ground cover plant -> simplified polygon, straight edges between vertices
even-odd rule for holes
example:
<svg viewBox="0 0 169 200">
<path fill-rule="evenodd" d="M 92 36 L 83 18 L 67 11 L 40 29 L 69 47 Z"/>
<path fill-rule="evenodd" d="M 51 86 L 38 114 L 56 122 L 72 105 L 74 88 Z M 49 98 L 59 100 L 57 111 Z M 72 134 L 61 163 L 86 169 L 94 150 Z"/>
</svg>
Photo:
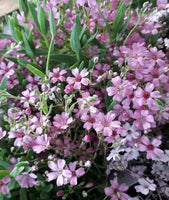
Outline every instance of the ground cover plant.
<svg viewBox="0 0 169 200">
<path fill-rule="evenodd" d="M 167 0 L 147 1 L 111 0 L 51 0 L 47 1 L 25 0 L 19 0 L 19 11 L 5 16 L 6 24 L 0 35 L 0 200 L 14 199 L 27 200 L 77 199 L 118 200 L 164 200 L 169 198 L 169 144 L 168 139 L 169 101 L 169 48 L 168 27 L 169 5 Z"/>
</svg>

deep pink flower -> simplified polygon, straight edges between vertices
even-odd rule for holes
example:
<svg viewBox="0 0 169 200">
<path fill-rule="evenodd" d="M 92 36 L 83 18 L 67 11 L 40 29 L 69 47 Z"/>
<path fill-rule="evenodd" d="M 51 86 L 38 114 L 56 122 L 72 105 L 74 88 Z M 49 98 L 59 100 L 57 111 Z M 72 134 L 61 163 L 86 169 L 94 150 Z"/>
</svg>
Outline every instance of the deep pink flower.
<svg viewBox="0 0 169 200">
<path fill-rule="evenodd" d="M 61 70 L 61 72 L 58 66 L 57 68 L 55 68 L 53 69 L 53 73 L 51 72 L 49 72 L 49 78 L 51 78 L 51 83 L 56 83 L 59 79 L 61 82 L 65 81 L 65 77 L 63 75 L 67 73 L 67 71 L 65 70 Z"/>
<path fill-rule="evenodd" d="M 74 88 L 72 84 L 68 84 L 68 86 L 67 84 L 64 90 L 66 94 L 70 93 Z"/>
<path fill-rule="evenodd" d="M 156 138 L 152 140 L 152 142 L 150 142 L 150 140 L 147 138 L 149 137 L 143 136 L 141 138 L 141 143 L 139 145 L 139 150 L 147 153 L 147 154 L 146 158 L 149 159 L 156 160 L 157 157 L 161 157 L 163 155 L 163 151 L 160 149 L 156 147 L 159 147 L 161 143 L 161 141 L 157 139 Z"/>
<path fill-rule="evenodd" d="M 1 181 L 0 179 L 0 192 L 5 195 L 9 193 L 9 189 L 7 185 L 10 181 L 11 179 L 10 180 L 9 176 L 5 176 Z"/>
<path fill-rule="evenodd" d="M 29 174 L 28 172 L 24 172 L 20 175 L 15 177 L 16 182 L 17 181 L 22 179 L 21 186 L 23 188 L 25 188 L 34 187 L 32 186 L 36 185 L 36 181 L 34 179 L 38 178 L 37 177 L 35 174 L 31 173 Z"/>
<path fill-rule="evenodd" d="M 81 89 L 81 84 L 87 86 L 89 84 L 89 80 L 88 78 L 84 78 L 88 75 L 89 72 L 85 69 L 83 69 L 79 74 L 79 69 L 78 68 L 72 69 L 72 73 L 75 77 L 76 78 L 68 77 L 67 80 L 69 84 L 73 84 L 74 82 L 74 89 Z"/>
<path fill-rule="evenodd" d="M 104 191 L 107 196 L 111 196 L 111 200 L 128 200 L 129 198 L 129 196 L 125 193 L 123 192 L 127 190 L 128 190 L 128 186 L 124 183 L 119 186 L 119 185 L 116 179 L 112 180 L 110 180 L 111 186 L 112 187 L 105 187 Z"/>
<path fill-rule="evenodd" d="M 65 164 L 66 164 L 65 160 L 61 159 L 60 158 L 57 162 L 57 164 L 56 164 L 52 161 L 49 162 L 48 165 L 50 169 L 52 169 L 53 172 L 47 174 L 48 180 L 49 181 L 51 181 L 57 178 L 56 182 L 57 186 L 63 186 L 61 185 L 65 184 L 65 178 L 70 178 L 72 175 L 70 171 L 66 169 L 63 168 L 65 168 Z"/>
<path fill-rule="evenodd" d="M 83 176 L 85 173 L 84 168 L 80 167 L 80 168 L 76 170 L 76 162 L 70 162 L 69 164 L 69 168 L 71 172 L 72 173 L 70 178 L 69 179 L 70 184 L 73 185 L 77 185 L 77 177 Z"/>
<path fill-rule="evenodd" d="M 150 109 L 154 109 L 156 108 L 157 110 L 157 104 L 154 99 L 155 98 L 160 98 L 161 96 L 159 91 L 153 91 L 154 89 L 154 85 L 151 83 L 147 83 L 145 87 L 145 90 L 141 89 L 143 88 L 138 87 L 136 91 L 134 92 L 136 99 L 134 100 L 138 102 L 136 103 L 140 106 L 144 105 L 146 102 L 149 108 Z"/>
</svg>

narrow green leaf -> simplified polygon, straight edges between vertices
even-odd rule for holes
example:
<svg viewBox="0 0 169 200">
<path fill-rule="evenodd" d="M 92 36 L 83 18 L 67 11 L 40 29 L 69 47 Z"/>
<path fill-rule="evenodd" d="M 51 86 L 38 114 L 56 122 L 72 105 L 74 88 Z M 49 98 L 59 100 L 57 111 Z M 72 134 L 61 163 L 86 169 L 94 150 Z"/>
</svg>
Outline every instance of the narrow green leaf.
<svg viewBox="0 0 169 200">
<path fill-rule="evenodd" d="M 6 90 L 7 88 L 7 77 L 4 76 L 1 81 L 0 86 L 0 90 Z"/>
<path fill-rule="evenodd" d="M 72 55 L 60 54 L 55 54 L 57 55 L 52 55 L 50 56 L 50 60 L 53 61 L 60 63 L 75 64 L 73 63 L 77 62 L 77 60 L 75 56 L 76 55 Z"/>
<path fill-rule="evenodd" d="M 86 47 L 88 44 L 92 42 L 97 35 L 97 33 L 96 33 L 88 39 L 85 44 L 82 48 Z"/>
<path fill-rule="evenodd" d="M 102 60 L 104 57 L 106 53 L 106 50 L 102 49 L 99 49 L 97 50 L 99 58 L 99 62 L 102 61 Z"/>
<path fill-rule="evenodd" d="M 11 35 L 6 34 L 2 33 L 0 33 L 0 37 L 2 38 L 11 40 Z"/>
<path fill-rule="evenodd" d="M 20 175 L 20 173 L 24 170 L 24 166 L 19 167 L 21 168 L 14 167 L 14 169 L 10 172 L 10 176 L 15 177 L 19 175 Z"/>
<path fill-rule="evenodd" d="M 111 38 L 111 32 L 110 25 L 109 25 L 107 20 L 104 16 L 100 9 L 98 9 L 100 14 L 102 17 L 105 23 L 109 34 L 109 38 Z"/>
<path fill-rule="evenodd" d="M 84 67 L 84 61 L 82 61 L 79 67 L 79 71 L 82 71 Z"/>
<path fill-rule="evenodd" d="M 27 64 L 26 67 L 27 68 L 35 75 L 43 79 L 45 79 L 46 75 L 45 77 L 45 74 L 33 66 L 29 64 Z"/>
<path fill-rule="evenodd" d="M 85 25 L 81 31 L 80 35 L 79 36 L 79 40 L 83 39 L 82 38 L 82 37 L 86 31 L 87 25 Z"/>
<path fill-rule="evenodd" d="M 125 29 L 126 30 L 130 20 L 131 15 L 131 11 L 129 7 L 129 12 L 128 17 L 121 29 L 120 34 L 124 33 Z"/>
<path fill-rule="evenodd" d="M 19 10 L 24 12 L 24 15 L 26 19 L 28 15 L 28 9 L 27 0 L 19 0 L 18 4 L 19 2 Z"/>
<path fill-rule="evenodd" d="M 0 98 L 2 96 L 8 98 L 10 98 L 12 95 L 4 90 L 0 90 Z"/>
<path fill-rule="evenodd" d="M 39 84 L 46 84 L 50 82 L 50 79 L 46 79 L 46 80 L 39 81 Z"/>
<path fill-rule="evenodd" d="M 117 10 L 112 26 L 111 25 L 112 31 L 111 38 L 114 39 L 121 29 L 123 22 L 125 14 L 126 8 L 124 1 L 121 1 Z"/>
<path fill-rule="evenodd" d="M 46 100 L 45 96 L 46 97 L 44 92 L 42 100 L 43 107 L 43 111 L 45 115 L 46 114 L 47 116 L 48 110 L 48 106 Z"/>
<path fill-rule="evenodd" d="M 4 168 L 5 169 L 7 169 L 10 165 L 8 162 L 1 159 L 0 160 L 0 166 Z"/>
<path fill-rule="evenodd" d="M 12 36 L 14 40 L 18 41 L 18 39 L 16 35 L 14 25 L 12 19 L 9 19 L 8 21 L 8 25 Z"/>
<path fill-rule="evenodd" d="M 24 32 L 22 32 L 23 40 L 26 52 L 28 56 L 32 59 L 34 59 L 34 55 L 35 56 L 30 46 L 28 41 L 25 36 Z"/>
<path fill-rule="evenodd" d="M 40 27 L 37 16 L 37 11 L 35 9 L 34 5 L 30 2 L 28 2 L 28 5 L 29 11 L 32 17 L 35 24 L 35 25 L 40 32 Z"/>
<path fill-rule="evenodd" d="M 77 67 L 79 67 L 79 66 L 81 62 L 79 61 L 76 62 L 76 63 L 69 68 L 71 70 Z"/>
<path fill-rule="evenodd" d="M 113 101 L 113 99 L 112 101 L 108 107 L 107 108 L 108 113 L 109 111 L 114 110 L 114 105 L 119 104 L 121 103 L 117 101 Z M 112 97 L 110 98 L 112 99 Z"/>
<path fill-rule="evenodd" d="M 20 200 L 28 200 L 26 191 L 24 190 L 26 189 L 21 188 L 19 193 L 20 197 Z"/>
<path fill-rule="evenodd" d="M 162 100 L 156 99 L 155 100 L 157 104 L 157 106 L 160 110 L 164 110 L 164 106 L 162 102 L 160 101 Z"/>
<path fill-rule="evenodd" d="M 49 12 L 49 21 L 51 34 L 54 36 L 56 35 L 56 23 L 53 15 L 53 11 L 51 9 Z"/>
<path fill-rule="evenodd" d="M 40 25 L 40 31 L 42 35 L 46 37 L 47 33 L 47 29 L 46 24 L 47 19 L 46 14 L 43 8 L 43 7 L 38 6 L 38 13 L 37 13 L 39 25 Z"/>
<path fill-rule="evenodd" d="M 15 28 L 14 27 L 16 35 L 18 41 L 23 41 L 23 37 L 22 34 L 19 29 Z"/>
<path fill-rule="evenodd" d="M 70 43 L 71 48 L 76 54 L 79 61 L 81 56 L 80 54 L 81 46 L 79 38 L 80 34 L 82 29 L 81 30 L 81 25 L 79 15 L 77 15 L 75 21 L 71 36 Z"/>
</svg>

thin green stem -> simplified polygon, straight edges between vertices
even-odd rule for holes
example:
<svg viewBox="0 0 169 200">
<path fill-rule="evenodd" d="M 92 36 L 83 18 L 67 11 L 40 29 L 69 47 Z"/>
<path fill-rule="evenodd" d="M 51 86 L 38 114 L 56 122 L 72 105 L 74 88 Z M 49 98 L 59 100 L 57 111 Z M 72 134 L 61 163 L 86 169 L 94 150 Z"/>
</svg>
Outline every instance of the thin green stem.
<svg viewBox="0 0 169 200">
<path fill-rule="evenodd" d="M 52 36 L 52 37 L 49 48 L 48 53 L 46 65 L 46 74 L 48 77 L 49 73 L 49 64 L 51 52 L 54 39 L 54 36 Z"/>
</svg>

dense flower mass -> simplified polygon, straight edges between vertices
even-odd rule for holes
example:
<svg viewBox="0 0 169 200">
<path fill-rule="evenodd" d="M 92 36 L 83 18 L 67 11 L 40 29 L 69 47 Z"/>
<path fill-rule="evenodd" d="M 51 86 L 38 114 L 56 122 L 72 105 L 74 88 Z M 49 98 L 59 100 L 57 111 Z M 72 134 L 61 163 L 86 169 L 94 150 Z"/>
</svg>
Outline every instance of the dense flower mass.
<svg viewBox="0 0 169 200">
<path fill-rule="evenodd" d="M 95 200 L 131 200 L 156 199 L 165 200 L 169 199 L 169 148 L 168 135 L 169 113 L 169 59 L 168 30 L 169 4 L 167 0 L 136 1 L 128 0 L 47 0 L 33 1 L 19 0 L 19 11 L 6 16 L 5 26 L 0 27 L 0 148 L 0 200 L 27 199 L 41 200 L 46 199 L 59 199 L 78 200 L 82 199 Z"/>
</svg>

